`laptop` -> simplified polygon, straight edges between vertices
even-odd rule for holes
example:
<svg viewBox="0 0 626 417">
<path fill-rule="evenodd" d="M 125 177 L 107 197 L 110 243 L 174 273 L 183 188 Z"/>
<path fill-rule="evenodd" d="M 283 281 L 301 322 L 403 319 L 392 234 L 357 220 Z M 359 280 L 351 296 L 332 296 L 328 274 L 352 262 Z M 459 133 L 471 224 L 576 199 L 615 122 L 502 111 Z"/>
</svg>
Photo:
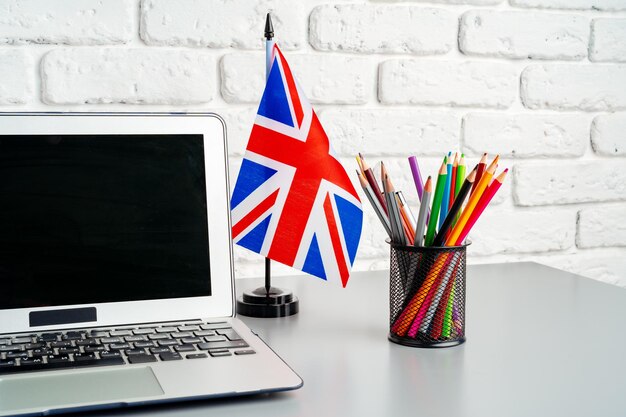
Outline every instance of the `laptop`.
<svg viewBox="0 0 626 417">
<path fill-rule="evenodd" d="M 302 379 L 235 315 L 235 296 L 230 221 L 225 124 L 215 114 L 3 114 L 0 118 L 0 415 L 36 415 L 290 390 L 302 387 Z"/>
</svg>

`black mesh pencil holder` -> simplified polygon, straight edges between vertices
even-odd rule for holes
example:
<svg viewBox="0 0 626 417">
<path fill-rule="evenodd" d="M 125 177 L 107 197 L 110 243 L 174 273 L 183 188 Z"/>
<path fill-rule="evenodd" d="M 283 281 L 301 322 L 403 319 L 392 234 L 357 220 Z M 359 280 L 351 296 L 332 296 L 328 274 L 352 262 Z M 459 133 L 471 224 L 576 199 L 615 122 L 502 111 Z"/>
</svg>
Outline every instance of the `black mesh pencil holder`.
<svg viewBox="0 0 626 417">
<path fill-rule="evenodd" d="M 465 342 L 465 309 L 466 245 L 453 247 L 421 247 L 405 246 L 391 243 L 390 250 L 390 332 L 388 338 L 393 342 L 407 346 L 431 348 L 454 346 Z"/>
</svg>

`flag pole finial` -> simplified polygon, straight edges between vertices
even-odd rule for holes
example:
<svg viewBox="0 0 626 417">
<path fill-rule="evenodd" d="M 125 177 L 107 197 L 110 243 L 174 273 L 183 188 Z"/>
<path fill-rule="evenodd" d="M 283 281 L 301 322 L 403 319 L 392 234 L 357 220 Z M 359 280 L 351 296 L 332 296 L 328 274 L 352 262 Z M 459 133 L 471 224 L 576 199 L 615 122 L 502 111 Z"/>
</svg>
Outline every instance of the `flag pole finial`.
<svg viewBox="0 0 626 417">
<path fill-rule="evenodd" d="M 274 35 L 274 31 L 270 13 L 267 13 L 265 27 L 265 36 L 266 40 L 269 40 L 273 39 Z"/>
</svg>

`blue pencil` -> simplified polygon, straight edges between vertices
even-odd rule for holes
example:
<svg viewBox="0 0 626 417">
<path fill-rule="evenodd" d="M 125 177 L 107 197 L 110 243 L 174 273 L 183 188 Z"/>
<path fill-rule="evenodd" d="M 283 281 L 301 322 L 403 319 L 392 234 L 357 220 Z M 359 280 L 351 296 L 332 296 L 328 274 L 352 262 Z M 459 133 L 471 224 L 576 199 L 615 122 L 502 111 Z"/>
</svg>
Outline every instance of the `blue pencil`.
<svg viewBox="0 0 626 417">
<path fill-rule="evenodd" d="M 444 190 L 444 195 L 443 193 L 444 198 L 442 200 L 439 219 L 439 229 L 440 229 L 447 215 L 449 207 L 449 198 L 444 197 L 449 196 L 451 183 L 452 164 L 451 161 L 451 151 L 446 159 L 446 165 L 447 172 L 445 185 Z"/>
</svg>

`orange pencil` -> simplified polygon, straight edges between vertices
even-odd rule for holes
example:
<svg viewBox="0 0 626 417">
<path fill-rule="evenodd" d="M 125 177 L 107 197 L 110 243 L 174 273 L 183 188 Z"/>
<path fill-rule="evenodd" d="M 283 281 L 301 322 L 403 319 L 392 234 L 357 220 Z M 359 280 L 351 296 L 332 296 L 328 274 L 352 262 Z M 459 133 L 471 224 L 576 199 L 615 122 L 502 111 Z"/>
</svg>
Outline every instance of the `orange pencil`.
<svg viewBox="0 0 626 417">
<path fill-rule="evenodd" d="M 474 192 L 481 179 L 485 169 L 487 161 L 487 153 L 484 153 L 479 162 L 475 182 L 470 194 L 474 194 Z"/>
<path fill-rule="evenodd" d="M 477 205 L 456 242 L 455 245 L 460 245 L 464 240 L 495 194 L 501 186 L 508 172 L 508 168 L 498 175 L 483 194 Z"/>
<path fill-rule="evenodd" d="M 460 217 L 452 231 L 446 240 L 446 247 L 457 241 L 464 227 L 476 206 L 481 196 L 493 177 L 497 165 L 499 160 L 499 156 L 496 156 L 488 168 L 482 176 L 473 194 L 471 194 L 468 202 Z"/>
</svg>

